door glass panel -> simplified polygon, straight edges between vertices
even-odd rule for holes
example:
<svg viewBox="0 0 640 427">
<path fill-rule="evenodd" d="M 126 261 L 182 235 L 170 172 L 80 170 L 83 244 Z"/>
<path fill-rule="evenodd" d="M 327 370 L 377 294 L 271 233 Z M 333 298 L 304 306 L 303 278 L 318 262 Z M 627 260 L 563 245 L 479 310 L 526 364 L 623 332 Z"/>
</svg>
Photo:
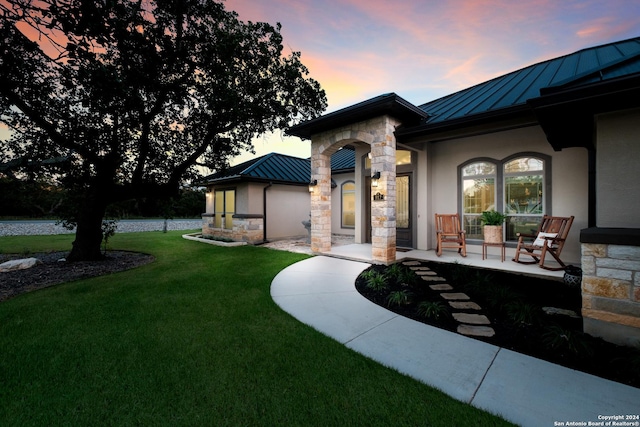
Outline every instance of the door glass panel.
<svg viewBox="0 0 640 427">
<path fill-rule="evenodd" d="M 342 185 L 342 227 L 355 227 L 355 183 L 351 182 L 347 182 Z"/>
<path fill-rule="evenodd" d="M 410 228 L 410 213 L 409 176 L 396 176 L 396 228 Z"/>
<path fill-rule="evenodd" d="M 235 212 L 235 190 L 226 190 L 225 193 L 225 214 L 224 229 L 232 229 L 233 225 L 233 216 Z"/>
<path fill-rule="evenodd" d="M 214 228 L 222 228 L 222 220 L 224 213 L 224 191 L 215 191 L 215 208 L 214 213 L 215 211 Z"/>
</svg>

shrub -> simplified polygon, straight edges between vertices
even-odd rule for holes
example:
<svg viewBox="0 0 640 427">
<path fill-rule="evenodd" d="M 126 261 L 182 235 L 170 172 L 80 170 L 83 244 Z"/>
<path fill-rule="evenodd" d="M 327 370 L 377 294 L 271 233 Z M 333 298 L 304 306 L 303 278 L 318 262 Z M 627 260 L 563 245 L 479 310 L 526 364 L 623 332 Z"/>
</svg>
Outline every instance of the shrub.
<svg viewBox="0 0 640 427">
<path fill-rule="evenodd" d="M 540 312 L 540 308 L 536 305 L 520 301 L 512 301 L 506 305 L 506 312 L 511 321 L 520 326 L 531 325 L 535 324 L 538 320 Z"/>
<path fill-rule="evenodd" d="M 579 332 L 563 328 L 556 325 L 552 325 L 544 332 L 542 338 L 544 343 L 549 349 L 562 352 L 566 352 L 587 358 L 592 356 L 593 350 L 586 339 L 584 334 Z"/>
<path fill-rule="evenodd" d="M 447 306 L 443 302 L 437 301 L 422 301 L 417 308 L 417 313 L 421 316 L 426 318 L 438 320 L 442 317 L 446 317 L 449 313 Z"/>
<path fill-rule="evenodd" d="M 410 292 L 406 290 L 399 290 L 390 292 L 387 298 L 387 306 L 393 306 L 391 305 L 399 306 L 409 304 L 411 301 L 411 296 L 412 296 Z"/>
<path fill-rule="evenodd" d="M 386 290 L 388 286 L 387 280 L 385 276 L 377 271 L 371 270 L 372 272 L 371 274 L 367 274 L 366 282 L 366 286 L 371 289 L 375 291 L 380 292 Z"/>
</svg>

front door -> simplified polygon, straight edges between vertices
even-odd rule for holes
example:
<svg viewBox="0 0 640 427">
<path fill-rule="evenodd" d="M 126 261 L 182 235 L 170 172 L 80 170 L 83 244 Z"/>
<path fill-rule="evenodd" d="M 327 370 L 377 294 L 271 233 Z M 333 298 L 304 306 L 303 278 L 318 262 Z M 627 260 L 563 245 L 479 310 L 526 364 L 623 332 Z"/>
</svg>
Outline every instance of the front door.
<svg viewBox="0 0 640 427">
<path fill-rule="evenodd" d="M 411 174 L 396 175 L 396 247 L 413 248 L 412 240 L 413 232 L 412 227 L 411 204 Z M 367 204 L 366 208 L 368 213 L 366 217 L 367 235 L 367 242 L 370 244 L 372 231 L 371 220 L 371 203 L 372 199 L 370 177 L 365 177 L 365 187 L 367 194 Z"/>
</svg>

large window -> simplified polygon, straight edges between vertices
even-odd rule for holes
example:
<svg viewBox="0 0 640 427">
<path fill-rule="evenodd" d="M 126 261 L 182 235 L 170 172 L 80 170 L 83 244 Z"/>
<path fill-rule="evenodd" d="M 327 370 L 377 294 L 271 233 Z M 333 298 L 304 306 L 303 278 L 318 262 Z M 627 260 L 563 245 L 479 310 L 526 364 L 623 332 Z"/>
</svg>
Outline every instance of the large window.
<svg viewBox="0 0 640 427">
<path fill-rule="evenodd" d="M 355 206 L 356 202 L 355 189 L 355 182 L 351 181 L 347 181 L 341 185 L 342 205 L 342 220 L 341 220 L 343 228 L 351 228 L 355 227 Z"/>
<path fill-rule="evenodd" d="M 232 229 L 233 225 L 232 222 L 232 218 L 235 212 L 235 190 L 215 190 L 215 222 L 214 224 L 215 228 Z"/>
<path fill-rule="evenodd" d="M 462 177 L 462 226 L 465 230 L 468 238 L 475 239 L 482 239 L 482 228 L 480 220 L 480 216 L 482 212 L 496 208 L 496 164 L 486 161 L 480 161 L 463 166 L 461 171 Z"/>
<path fill-rule="evenodd" d="M 507 241 L 517 241 L 516 232 L 530 233 L 536 230 L 544 214 L 549 211 L 547 188 L 549 184 L 550 158 L 544 155 L 529 154 L 513 156 L 503 160 L 479 159 L 460 166 L 461 204 L 463 226 L 469 239 L 483 239 L 480 216 L 483 211 L 494 209 L 507 215 L 504 232 Z"/>
<path fill-rule="evenodd" d="M 516 233 L 531 233 L 536 230 L 545 211 L 544 195 L 544 160 L 534 157 L 521 157 L 508 161 L 504 165 L 504 210 L 507 215 L 506 240 L 517 240 Z"/>
</svg>

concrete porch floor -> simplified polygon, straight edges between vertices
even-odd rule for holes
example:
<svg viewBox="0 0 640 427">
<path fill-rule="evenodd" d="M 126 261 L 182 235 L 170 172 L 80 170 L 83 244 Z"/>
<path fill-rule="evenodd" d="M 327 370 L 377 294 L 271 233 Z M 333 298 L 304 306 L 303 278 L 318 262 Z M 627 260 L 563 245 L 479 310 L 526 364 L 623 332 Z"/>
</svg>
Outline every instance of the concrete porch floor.
<svg viewBox="0 0 640 427">
<path fill-rule="evenodd" d="M 510 272 L 527 275 L 562 280 L 564 273 L 563 271 L 552 271 L 540 268 L 537 264 L 523 264 L 512 261 L 513 253 L 513 248 L 511 251 L 507 248 L 504 262 L 501 261 L 499 248 L 493 247 L 488 248 L 488 253 L 485 260 L 482 259 L 482 254 L 471 252 L 468 247 L 467 252 L 467 256 L 463 257 L 453 250 L 444 250 L 441 257 L 437 256 L 435 250 L 411 250 L 404 252 L 397 251 L 396 256 L 396 260 L 409 259 L 417 259 L 445 263 L 458 263 L 476 267 Z M 363 262 L 372 263 L 372 248 L 371 244 L 354 244 L 334 246 L 333 245 L 330 252 L 322 253 L 322 255 Z M 547 265 L 554 265 L 552 262 Z"/>
</svg>

